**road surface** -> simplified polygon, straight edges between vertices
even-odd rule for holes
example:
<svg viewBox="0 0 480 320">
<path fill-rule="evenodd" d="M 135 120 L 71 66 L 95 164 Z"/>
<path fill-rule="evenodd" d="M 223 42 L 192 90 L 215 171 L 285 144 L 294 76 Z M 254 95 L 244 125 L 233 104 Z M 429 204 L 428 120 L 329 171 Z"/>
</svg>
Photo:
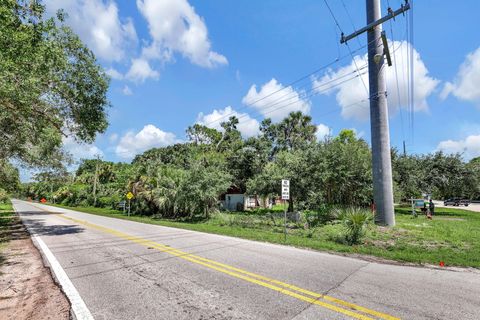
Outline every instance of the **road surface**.
<svg viewBox="0 0 480 320">
<path fill-rule="evenodd" d="M 443 207 L 452 208 L 467 210 L 476 212 L 480 212 L 480 203 L 470 203 L 469 206 L 465 207 L 466 206 L 451 206 L 453 205 L 446 206 L 444 205 L 444 201 L 433 200 L 436 207 L 440 207 L 445 208 Z"/>
<path fill-rule="evenodd" d="M 337 319 L 478 319 L 480 310 L 480 273 L 469 271 L 452 271 L 382 264 L 306 250 L 172 228 L 144 224 L 14 200 L 13 204 L 27 226 L 54 256 L 93 317 L 99 319 Z"/>
</svg>

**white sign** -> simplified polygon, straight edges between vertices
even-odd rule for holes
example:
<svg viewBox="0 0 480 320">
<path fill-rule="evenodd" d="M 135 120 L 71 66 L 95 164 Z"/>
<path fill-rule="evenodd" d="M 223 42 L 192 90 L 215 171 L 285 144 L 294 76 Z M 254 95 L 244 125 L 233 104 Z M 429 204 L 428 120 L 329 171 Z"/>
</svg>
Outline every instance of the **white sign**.
<svg viewBox="0 0 480 320">
<path fill-rule="evenodd" d="M 283 179 L 285 180 L 282 180 L 282 200 L 289 200 L 289 190 L 290 182 L 291 181 Z"/>
</svg>

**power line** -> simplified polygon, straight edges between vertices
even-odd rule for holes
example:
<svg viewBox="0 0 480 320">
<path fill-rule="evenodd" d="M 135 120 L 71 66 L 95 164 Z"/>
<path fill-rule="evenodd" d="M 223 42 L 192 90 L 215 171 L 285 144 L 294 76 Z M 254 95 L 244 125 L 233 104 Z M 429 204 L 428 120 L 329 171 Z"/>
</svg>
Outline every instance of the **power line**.
<svg viewBox="0 0 480 320">
<path fill-rule="evenodd" d="M 337 19 L 336 18 L 334 14 L 327 1 L 328 0 L 324 0 L 324 2 L 328 9 L 331 15 L 334 20 L 335 23 L 342 34 L 343 34 L 342 28 L 340 26 Z"/>
<path fill-rule="evenodd" d="M 367 73 L 366 70 L 365 72 L 355 75 L 354 76 L 347 79 L 339 82 L 321 90 L 310 90 L 314 92 L 304 97 L 301 98 L 303 99 L 307 99 L 316 95 L 326 92 L 330 91 L 330 90 L 347 82 L 355 79 Z M 298 101 L 294 101 L 287 104 L 279 106 L 279 107 L 273 109 L 266 112 L 261 113 L 257 116 L 253 116 L 250 118 L 257 118 L 261 116 L 264 116 L 273 112 L 287 107 L 295 103 L 298 103 Z M 251 115 L 248 114 L 244 114 L 237 118 L 239 119 L 239 120 Z"/>
<path fill-rule="evenodd" d="M 357 65 L 357 63 L 355 59 L 348 43 L 347 41 L 346 43 L 346 47 L 347 45 L 348 51 L 349 51 L 352 58 L 352 60 L 354 64 L 357 71 L 357 73 L 359 73 L 359 69 Z M 369 91 L 365 82 L 363 79 L 364 78 L 360 78 L 367 95 L 369 94 Z"/>
<path fill-rule="evenodd" d="M 357 31 L 357 29 L 349 12 L 349 11 L 346 6 L 344 2 L 344 0 L 341 0 L 342 4 L 347 15 L 355 32 Z M 356 37 L 356 39 L 359 45 L 361 45 L 360 38 Z"/>
<path fill-rule="evenodd" d="M 302 92 L 300 92 L 294 91 L 283 96 L 278 99 L 273 101 L 265 106 L 262 107 L 262 111 L 263 111 L 267 110 L 280 103 L 283 102 L 293 99 L 306 99 L 302 97 L 301 96 Z M 353 71 L 333 79 L 331 79 L 316 86 L 314 86 L 307 90 L 302 93 L 306 93 L 314 91 L 321 87 L 325 86 L 328 84 L 335 82 L 339 80 L 357 73 L 357 71 Z M 359 69 L 362 70 L 368 67 L 367 66 L 366 64 Z M 290 97 L 282 100 L 278 100 L 287 96 L 291 96 Z M 261 112 L 259 111 L 257 110 L 257 112 Z M 294 101 L 297 102 L 299 101 Z"/>
<path fill-rule="evenodd" d="M 399 82 L 398 77 L 397 64 L 396 53 L 393 29 L 393 25 L 392 20 L 389 21 L 390 27 L 391 40 L 392 44 L 393 58 L 394 70 L 396 82 L 397 97 L 399 110 L 400 112 L 401 124 L 401 128 L 403 140 L 405 140 L 404 124 L 403 117 L 403 113 L 400 96 Z M 388 0 L 387 1 L 387 2 L 389 10 L 391 10 L 390 4 Z M 399 48 L 402 45 L 400 44 Z"/>
<path fill-rule="evenodd" d="M 414 32 L 413 9 L 413 0 L 411 0 L 410 3 L 411 9 L 409 13 L 410 23 L 410 33 L 411 31 L 410 38 L 410 66 L 411 70 L 410 75 L 411 96 L 412 114 L 412 143 L 414 143 L 415 121 L 415 116 L 414 111 L 415 113 L 414 85 L 414 54 L 413 50 L 414 42 Z"/>
<path fill-rule="evenodd" d="M 343 38 L 343 35 L 344 33 L 337 19 L 330 6 L 329 5 L 327 0 L 324 0 L 324 2 L 328 9 L 334 21 L 341 33 Z M 346 44 L 350 55 L 352 59 L 358 74 L 359 74 L 359 72 L 357 64 L 352 51 L 347 41 Z M 362 83 L 367 94 L 368 97 L 368 89 L 362 77 L 361 79 Z"/>
<path fill-rule="evenodd" d="M 408 72 L 408 70 L 406 70 L 405 65 L 408 68 L 408 61 L 406 61 L 405 56 L 405 51 L 408 51 L 408 40 L 404 40 L 400 46 L 401 49 L 402 47 L 400 59 L 401 58 L 403 68 L 402 69 L 402 83 L 406 86 L 404 94 L 406 93 L 407 95 L 406 100 L 405 98 L 406 103 L 405 107 L 407 107 L 408 122 L 408 126 L 410 130 L 411 128 L 411 118 L 409 104 L 408 85 L 406 77 L 406 72 Z M 406 32 L 403 39 L 407 39 L 408 35 L 408 30 L 406 30 Z M 406 46 L 405 50 L 402 48 L 404 44 L 406 42 Z"/>
<path fill-rule="evenodd" d="M 293 85 L 294 85 L 306 79 L 308 79 L 319 72 L 328 68 L 345 59 L 345 58 L 352 57 L 354 53 L 357 53 L 367 47 L 369 43 L 365 44 L 360 47 L 355 49 L 347 54 L 343 55 L 328 63 L 305 75 L 289 83 L 281 88 L 258 99 L 244 104 L 244 106 L 232 112 L 225 114 L 218 118 L 209 122 L 202 124 L 206 126 L 209 126 L 229 117 L 236 114 L 238 112 L 244 110 L 248 107 L 253 107 L 261 101 L 276 94 L 289 88 L 294 89 Z M 295 90 L 290 94 L 296 94 Z M 377 41 L 378 39 L 373 40 Z"/>
</svg>

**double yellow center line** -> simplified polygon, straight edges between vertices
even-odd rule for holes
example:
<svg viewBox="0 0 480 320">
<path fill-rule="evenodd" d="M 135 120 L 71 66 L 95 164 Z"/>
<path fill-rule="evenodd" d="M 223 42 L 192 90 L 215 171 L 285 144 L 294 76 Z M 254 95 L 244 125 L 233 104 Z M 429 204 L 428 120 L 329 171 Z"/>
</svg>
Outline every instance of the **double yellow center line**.
<svg viewBox="0 0 480 320">
<path fill-rule="evenodd" d="M 356 319 L 369 320 L 379 319 L 390 320 L 399 320 L 399 318 L 380 312 L 373 310 L 342 300 L 329 296 L 310 291 L 299 287 L 260 275 L 232 266 L 212 260 L 192 254 L 143 238 L 127 234 L 119 231 L 94 224 L 84 220 L 80 220 L 62 215 L 58 216 L 71 221 L 138 244 L 143 246 L 150 247 L 188 261 L 251 283 L 276 291 L 289 296 L 348 316 Z M 50 211 L 43 208 L 36 207 L 46 211 Z"/>
</svg>

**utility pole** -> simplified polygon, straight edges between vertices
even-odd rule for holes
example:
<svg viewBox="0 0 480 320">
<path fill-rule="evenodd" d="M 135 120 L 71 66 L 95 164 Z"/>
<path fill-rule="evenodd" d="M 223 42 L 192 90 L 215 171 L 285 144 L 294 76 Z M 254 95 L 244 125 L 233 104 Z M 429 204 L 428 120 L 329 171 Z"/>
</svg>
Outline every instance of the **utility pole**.
<svg viewBox="0 0 480 320">
<path fill-rule="evenodd" d="M 100 158 L 97 154 L 96 161 L 96 163 L 94 179 L 93 191 L 94 201 L 94 207 L 96 207 L 97 198 L 96 193 L 97 189 L 98 171 L 98 166 Z"/>
<path fill-rule="evenodd" d="M 402 14 L 411 7 L 407 1 L 399 10 L 395 11 L 388 9 L 388 15 L 381 17 L 381 9 L 380 0 L 366 0 L 367 26 L 345 37 L 342 33 L 341 43 L 344 43 L 353 38 L 367 31 L 368 51 L 369 89 L 371 132 L 373 180 L 374 201 L 376 209 L 375 222 L 380 225 L 395 226 L 395 220 L 393 200 L 393 193 L 392 172 L 388 114 L 384 64 L 385 54 L 390 62 L 388 47 L 385 46 L 386 40 L 385 34 L 382 35 L 382 23 L 393 18 L 398 14 Z"/>
<path fill-rule="evenodd" d="M 368 46 L 368 54 L 370 98 L 370 110 L 372 153 L 372 158 L 374 201 L 376 207 L 375 222 L 382 225 L 395 226 L 395 221 L 393 199 L 393 194 L 390 141 L 388 112 L 386 92 L 385 73 L 383 69 L 384 64 L 383 47 L 382 43 L 380 39 L 382 28 L 381 24 L 371 29 L 367 32 Z M 367 24 L 371 23 L 377 20 L 381 17 L 381 9 L 380 0 L 367 0 Z"/>
</svg>

